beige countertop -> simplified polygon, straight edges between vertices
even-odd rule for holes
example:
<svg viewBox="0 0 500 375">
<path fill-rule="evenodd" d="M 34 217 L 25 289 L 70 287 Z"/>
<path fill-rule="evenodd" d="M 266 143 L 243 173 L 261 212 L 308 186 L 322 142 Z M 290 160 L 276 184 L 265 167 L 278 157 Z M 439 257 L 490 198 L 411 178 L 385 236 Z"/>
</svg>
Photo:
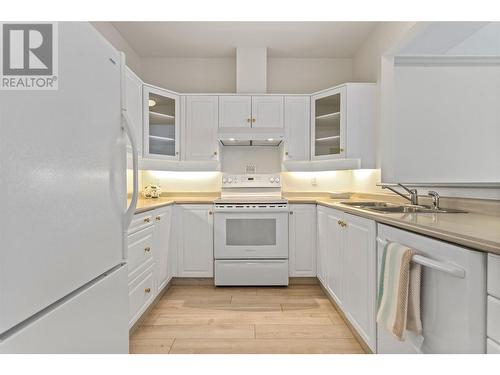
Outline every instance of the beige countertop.
<svg viewBox="0 0 500 375">
<path fill-rule="evenodd" d="M 446 241 L 486 252 L 500 254 L 500 215 L 487 215 L 473 212 L 465 213 L 380 213 L 343 205 L 339 202 L 351 200 L 356 201 L 363 200 L 358 197 L 347 199 L 332 199 L 324 194 L 316 196 L 293 195 L 289 194 L 285 197 L 291 204 L 316 204 L 337 209 L 347 213 L 375 220 L 380 223 L 386 224 Z M 201 195 L 175 195 L 167 196 L 156 199 L 138 199 L 136 214 L 171 204 L 211 204 L 219 196 L 213 194 Z"/>
</svg>

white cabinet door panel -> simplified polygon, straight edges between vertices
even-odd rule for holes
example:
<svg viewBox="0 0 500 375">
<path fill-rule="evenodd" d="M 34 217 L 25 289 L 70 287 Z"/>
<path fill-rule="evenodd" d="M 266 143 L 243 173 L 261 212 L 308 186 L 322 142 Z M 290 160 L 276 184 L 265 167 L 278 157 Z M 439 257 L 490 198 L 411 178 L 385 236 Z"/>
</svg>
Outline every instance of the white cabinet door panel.
<svg viewBox="0 0 500 375">
<path fill-rule="evenodd" d="M 294 277 L 312 277 L 316 276 L 316 205 L 304 205 L 294 204 L 290 206 L 289 231 L 289 276 Z"/>
<path fill-rule="evenodd" d="M 226 127 L 251 127 L 251 103 L 252 101 L 250 96 L 219 96 L 219 128 Z"/>
<path fill-rule="evenodd" d="M 135 136 L 136 144 L 139 157 L 142 157 L 143 137 L 143 83 L 140 78 L 135 75 L 127 66 L 125 69 L 125 108 L 131 122 L 133 132 Z M 129 143 L 127 147 L 127 152 L 131 153 L 131 146 Z"/>
<path fill-rule="evenodd" d="M 344 245 L 343 229 L 339 224 L 343 217 L 343 213 L 329 208 L 327 215 L 327 246 L 326 250 L 327 278 L 327 285 L 328 289 L 339 306 L 342 307 L 343 303 L 343 283 L 345 268 L 344 270 L 342 256 Z"/>
<path fill-rule="evenodd" d="M 283 96 L 252 96 L 252 127 L 266 127 L 281 128 L 284 126 L 283 115 Z"/>
<path fill-rule="evenodd" d="M 169 276 L 168 269 L 168 262 L 170 247 L 171 217 L 172 207 L 170 206 L 154 210 L 154 216 L 155 224 L 153 234 L 153 245 L 156 267 L 156 284 L 159 292 L 161 291 L 169 281 L 168 276 Z"/>
<path fill-rule="evenodd" d="M 284 158 L 286 160 L 300 161 L 301 160 L 309 160 L 310 156 L 310 96 L 290 96 L 284 98 L 284 113 L 285 135 Z"/>
<path fill-rule="evenodd" d="M 211 205 L 182 205 L 181 208 L 182 231 L 178 250 L 179 252 L 179 277 L 213 277 L 213 214 Z"/>
<path fill-rule="evenodd" d="M 348 317 L 361 335 L 368 343 L 372 349 L 375 349 L 376 342 L 375 338 L 376 332 L 375 322 L 376 286 L 376 225 L 374 221 L 347 214 L 344 214 L 344 220 L 347 225 L 344 229 L 345 240 L 344 238 L 345 248 L 343 252 L 343 267 L 344 271 L 343 284 L 343 301 Z"/>
<path fill-rule="evenodd" d="M 218 160 L 218 143 L 217 139 L 218 117 L 218 96 L 189 96 L 185 98 L 184 146 L 184 156 L 185 160 L 198 161 Z"/>
</svg>

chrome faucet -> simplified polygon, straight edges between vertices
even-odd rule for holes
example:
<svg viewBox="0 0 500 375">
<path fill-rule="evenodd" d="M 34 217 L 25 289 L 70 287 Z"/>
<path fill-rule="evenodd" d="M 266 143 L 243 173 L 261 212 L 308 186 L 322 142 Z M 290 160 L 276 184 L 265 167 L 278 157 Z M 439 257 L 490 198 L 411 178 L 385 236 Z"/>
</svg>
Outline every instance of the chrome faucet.
<svg viewBox="0 0 500 375">
<path fill-rule="evenodd" d="M 439 201 L 440 197 L 438 193 L 435 191 L 430 191 L 429 190 L 428 195 L 431 196 L 432 202 L 432 208 L 436 210 L 439 210 Z"/>
<path fill-rule="evenodd" d="M 383 189 L 388 189 L 402 197 L 410 201 L 412 205 L 418 205 L 418 196 L 417 189 L 411 189 L 400 183 L 394 184 L 393 184 L 380 183 L 376 185 L 380 187 Z M 406 195 L 402 193 L 395 189 L 395 187 L 400 187 L 405 190 L 408 194 L 409 195 Z"/>
</svg>

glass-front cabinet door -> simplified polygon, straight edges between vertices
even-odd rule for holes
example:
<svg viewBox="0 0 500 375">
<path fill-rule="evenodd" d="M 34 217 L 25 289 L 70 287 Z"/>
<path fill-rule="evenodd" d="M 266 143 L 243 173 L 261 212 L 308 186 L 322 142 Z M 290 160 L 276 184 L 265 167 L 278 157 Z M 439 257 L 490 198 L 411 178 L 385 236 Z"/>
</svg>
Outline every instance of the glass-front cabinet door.
<svg viewBox="0 0 500 375">
<path fill-rule="evenodd" d="M 165 90 L 150 86 L 144 84 L 144 152 L 145 158 L 179 159 L 179 96 Z"/>
<path fill-rule="evenodd" d="M 311 159 L 325 159 L 340 158 L 345 156 L 345 136 L 346 132 L 345 99 L 345 87 L 336 88 L 313 96 L 311 106 L 312 122 L 311 153 Z"/>
</svg>

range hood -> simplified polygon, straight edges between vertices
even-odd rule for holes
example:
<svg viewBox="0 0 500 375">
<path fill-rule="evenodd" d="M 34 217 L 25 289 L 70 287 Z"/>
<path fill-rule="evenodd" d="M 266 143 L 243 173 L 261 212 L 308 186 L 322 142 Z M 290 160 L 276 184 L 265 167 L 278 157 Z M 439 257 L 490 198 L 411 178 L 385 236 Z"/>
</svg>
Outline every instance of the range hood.
<svg viewBox="0 0 500 375">
<path fill-rule="evenodd" d="M 253 128 L 247 127 L 227 127 L 225 128 L 219 128 L 217 134 L 218 140 L 225 146 L 279 146 L 284 138 L 284 128 Z"/>
</svg>

